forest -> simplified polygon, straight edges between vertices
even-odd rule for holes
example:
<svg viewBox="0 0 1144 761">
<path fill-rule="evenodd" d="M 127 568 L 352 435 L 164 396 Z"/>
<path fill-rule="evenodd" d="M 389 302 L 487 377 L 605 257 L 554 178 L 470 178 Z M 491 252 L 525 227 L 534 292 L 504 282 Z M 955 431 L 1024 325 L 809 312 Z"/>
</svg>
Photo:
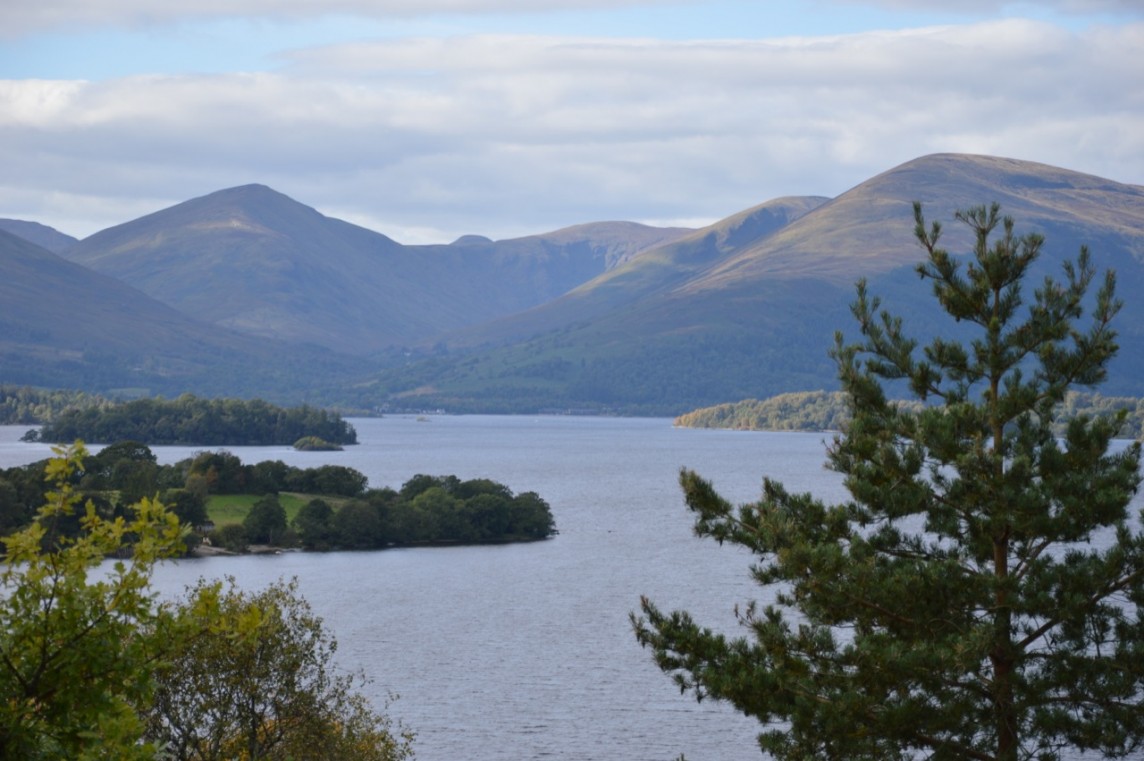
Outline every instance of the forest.
<svg viewBox="0 0 1144 761">
<path fill-rule="evenodd" d="M 27 440 L 61 443 L 77 440 L 104 443 L 134 441 L 154 445 L 175 445 L 179 444 L 211 446 L 288 445 L 306 437 L 315 437 L 333 445 L 348 445 L 357 443 L 354 427 L 335 413 L 306 405 L 284 408 L 259 399 L 204 399 L 186 393 L 174 399 L 146 398 L 123 402 L 114 402 L 61 392 L 50 392 L 37 406 L 27 392 L 23 398 L 10 391 L 2 398 L 13 415 L 27 417 L 38 408 L 42 415 L 36 422 L 43 423 L 39 431 L 28 431 Z M 62 409 L 52 406 L 54 401 L 66 401 L 74 396 L 76 402 Z"/>
<path fill-rule="evenodd" d="M 105 408 L 117 404 L 113 400 L 101 395 L 77 390 L 57 389 L 45 389 L 3 384 L 0 388 L 0 425 L 38 425 L 49 422 L 57 415 L 68 409 Z"/>
<path fill-rule="evenodd" d="M 762 400 L 752 399 L 698 409 L 676 417 L 673 424 L 680 427 L 780 431 L 840 431 L 849 418 L 845 395 L 840 392 L 812 391 L 781 394 Z M 1137 439 L 1144 435 L 1144 398 L 1107 396 L 1096 393 L 1070 391 L 1058 408 L 1054 429 L 1057 435 L 1063 435 L 1068 421 L 1080 417 L 1103 417 L 1123 413 L 1125 417 L 1119 432 L 1120 437 Z M 916 409 L 922 406 L 917 401 L 898 403 Z"/>
<path fill-rule="evenodd" d="M 515 495 L 509 487 L 486 478 L 462 481 L 454 476 L 415 475 L 400 488 L 369 488 L 366 476 L 354 469 L 333 464 L 301 469 L 278 460 L 246 464 L 228 450 L 205 451 L 171 465 L 160 464 L 148 445 L 127 441 L 112 445 L 89 457 L 71 474 L 69 486 L 108 521 L 125 515 L 130 505 L 155 495 L 186 527 L 186 553 L 195 552 L 201 544 L 234 552 L 245 552 L 251 544 L 314 550 L 367 549 L 429 544 L 464 544 L 540 540 L 557 533 L 549 504 L 533 491 Z M 19 530 L 33 521 L 38 507 L 48 499 L 46 475 L 50 459 L 0 471 L 0 536 Z M 209 507 L 218 495 L 250 495 L 257 498 L 239 522 L 216 522 Z M 50 542 L 79 536 L 86 512 L 81 506 L 69 514 L 56 516 L 45 539 Z M 289 517 L 279 495 L 301 498 L 303 506 Z"/>
</svg>

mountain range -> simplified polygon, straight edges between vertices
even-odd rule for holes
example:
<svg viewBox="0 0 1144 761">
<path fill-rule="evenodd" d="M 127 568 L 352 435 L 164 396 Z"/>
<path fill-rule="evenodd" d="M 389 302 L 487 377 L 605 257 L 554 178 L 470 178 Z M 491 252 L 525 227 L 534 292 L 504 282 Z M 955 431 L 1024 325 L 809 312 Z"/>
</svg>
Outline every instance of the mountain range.
<svg viewBox="0 0 1144 761">
<path fill-rule="evenodd" d="M 540 410 L 614 411 L 635 414 L 674 414 L 697 406 L 837 386 L 828 352 L 836 329 L 855 335 L 848 309 L 859 277 L 924 335 L 935 324 L 933 299 L 913 271 L 922 254 L 913 236 L 912 202 L 922 201 L 928 217 L 944 224 L 943 244 L 957 254 L 970 246 L 966 229 L 951 220 L 955 210 L 997 201 L 1023 232 L 1041 232 L 1047 239 L 1038 274 L 1054 274 L 1087 243 L 1098 269 L 1115 268 L 1125 306 L 1117 322 L 1122 350 L 1102 391 L 1144 395 L 1144 255 L 1144 188 L 1041 164 L 987 156 L 936 153 L 891 169 L 836 197 L 782 197 L 739 212 L 702 229 L 660 228 L 628 222 L 598 222 L 518 239 L 494 241 L 473 234 L 447 245 L 406 246 L 376 232 L 329 217 L 261 184 L 221 190 L 77 240 L 26 220 L 0 220 L 0 382 L 172 395 L 186 391 L 386 409 L 441 408 L 457 411 L 530 412 Z"/>
</svg>

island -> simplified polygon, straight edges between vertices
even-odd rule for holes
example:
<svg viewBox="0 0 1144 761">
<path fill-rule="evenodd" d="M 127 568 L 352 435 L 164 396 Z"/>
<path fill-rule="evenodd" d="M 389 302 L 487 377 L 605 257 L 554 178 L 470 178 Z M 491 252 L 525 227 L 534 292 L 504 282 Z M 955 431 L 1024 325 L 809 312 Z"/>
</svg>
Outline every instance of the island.
<svg viewBox="0 0 1144 761">
<path fill-rule="evenodd" d="M 680 427 L 767 431 L 842 431 L 850 416 L 843 393 L 818 390 L 780 394 L 763 400 L 752 399 L 700 408 L 674 418 L 674 425 Z M 1121 397 L 1070 391 L 1060 404 L 1055 430 L 1058 435 L 1063 434 L 1069 420 L 1079 417 L 1124 415 L 1119 437 L 1136 439 L 1144 435 L 1144 399 L 1133 397 Z M 918 401 L 902 401 L 903 406 L 922 407 Z"/>
<path fill-rule="evenodd" d="M 187 555 L 294 549 L 323 551 L 382 549 L 394 547 L 520 542 L 548 539 L 558 534 L 550 505 L 535 492 L 514 493 L 507 485 L 485 478 L 463 480 L 451 475 L 414 475 L 399 488 L 371 488 L 363 473 L 345 466 L 329 464 L 303 469 L 276 460 L 247 464 L 228 450 L 205 451 L 171 465 L 161 465 L 147 445 L 126 440 L 107 447 L 86 459 L 73 487 L 100 515 L 110 518 L 124 513 L 128 505 L 156 494 L 187 528 Z M 0 471 L 0 536 L 27 526 L 47 498 L 45 473 L 49 460 Z M 83 507 L 73 515 L 59 516 L 45 541 L 59 541 L 82 531 Z"/>
<path fill-rule="evenodd" d="M 24 440 L 63 443 L 80 440 L 92 443 L 132 441 L 153 445 L 251 446 L 295 445 L 300 440 L 313 438 L 334 446 L 357 444 L 354 427 L 336 413 L 306 405 L 284 408 L 259 399 L 204 399 L 185 393 L 174 399 L 151 397 L 122 402 L 84 399 L 84 403 L 57 409 L 47 408 L 41 429 L 29 431 Z"/>
</svg>

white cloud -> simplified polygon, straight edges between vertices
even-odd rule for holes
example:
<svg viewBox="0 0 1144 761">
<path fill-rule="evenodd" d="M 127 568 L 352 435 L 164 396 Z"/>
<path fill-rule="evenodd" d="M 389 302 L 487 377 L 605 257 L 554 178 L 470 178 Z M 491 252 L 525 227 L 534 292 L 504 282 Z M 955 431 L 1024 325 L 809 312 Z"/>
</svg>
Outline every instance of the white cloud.
<svg viewBox="0 0 1144 761">
<path fill-rule="evenodd" d="M 1068 14 L 1089 15 L 1104 13 L 1121 13 L 1138 16 L 1142 11 L 1139 0 L 1027 0 L 1023 2 L 1011 0 L 959 0 L 956 6 L 958 11 L 970 13 L 1014 11 L 1015 12 L 1037 8 L 1057 11 Z M 898 10 L 924 10 L 949 11 L 952 4 L 947 0 L 831 0 L 835 3 L 862 6 L 880 7 Z"/>
<path fill-rule="evenodd" d="M 88 83 L 19 81 L 0 84 L 0 217 L 22 215 L 80 235 L 131 217 L 107 218 L 117 204 L 90 199 L 151 199 L 151 210 L 231 185 L 260 181 L 331 214 L 359 221 L 405 242 L 446 241 L 466 232 L 505 237 L 601 219 L 672 220 L 718 219 L 780 194 L 836 194 L 905 160 L 938 151 L 981 152 L 1035 160 L 1136 183 L 1144 176 L 1144 79 L 1137 64 L 1144 24 L 1072 33 L 1044 23 L 1003 21 L 974 25 L 818 38 L 704 42 L 480 36 L 381 41 L 297 51 L 276 74 L 165 77 L 149 76 Z"/>
<path fill-rule="evenodd" d="M 77 29 L 93 25 L 124 26 L 151 26 L 198 20 L 233 18 L 255 18 L 289 20 L 310 19 L 333 15 L 341 15 L 383 19 L 403 19 L 448 14 L 476 14 L 600 9 L 679 4 L 680 0 L 196 0 L 192 2 L 136 0 L 6 0 L 4 7 L 4 23 L 0 30 L 0 36 L 12 36 L 50 29 Z"/>
<path fill-rule="evenodd" d="M 252 18 L 290 20 L 316 19 L 333 15 L 389 20 L 396 20 L 447 15 L 473 16 L 492 14 L 536 13 L 697 5 L 697 0 L 196 0 L 192 2 L 138 0 L 7 0 L 4 5 L 4 23 L 0 28 L 0 37 L 11 37 L 52 29 L 81 29 L 95 25 L 129 27 L 158 26 L 205 20 Z M 1139 17 L 1143 11 L 1138 0 L 962 0 L 954 5 L 947 0 L 820 0 L 817 7 L 812 6 L 807 12 L 830 13 L 828 6 L 887 9 L 892 11 L 979 14 L 1059 12 L 1083 17 L 1110 13 Z"/>
</svg>

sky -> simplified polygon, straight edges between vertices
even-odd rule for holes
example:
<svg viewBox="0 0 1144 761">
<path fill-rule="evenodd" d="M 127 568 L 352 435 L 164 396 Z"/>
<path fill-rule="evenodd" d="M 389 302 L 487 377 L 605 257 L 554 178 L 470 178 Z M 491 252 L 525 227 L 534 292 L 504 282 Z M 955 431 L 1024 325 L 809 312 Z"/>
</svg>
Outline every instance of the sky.
<svg viewBox="0 0 1144 761">
<path fill-rule="evenodd" d="M 983 0 L 199 0 L 0 0 L 0 217 L 37 221 L 79 238 L 209 192 L 251 183 L 262 183 L 326 214 L 370 228 L 407 244 L 449 242 L 466 233 L 507 239 L 589 222 L 615 220 L 698 227 L 780 196 L 835 195 L 913 158 L 939 152 L 980 153 L 1040 162 L 1136 185 L 1144 180 L 1144 0 L 1049 0 L 1014 3 Z"/>
</svg>

